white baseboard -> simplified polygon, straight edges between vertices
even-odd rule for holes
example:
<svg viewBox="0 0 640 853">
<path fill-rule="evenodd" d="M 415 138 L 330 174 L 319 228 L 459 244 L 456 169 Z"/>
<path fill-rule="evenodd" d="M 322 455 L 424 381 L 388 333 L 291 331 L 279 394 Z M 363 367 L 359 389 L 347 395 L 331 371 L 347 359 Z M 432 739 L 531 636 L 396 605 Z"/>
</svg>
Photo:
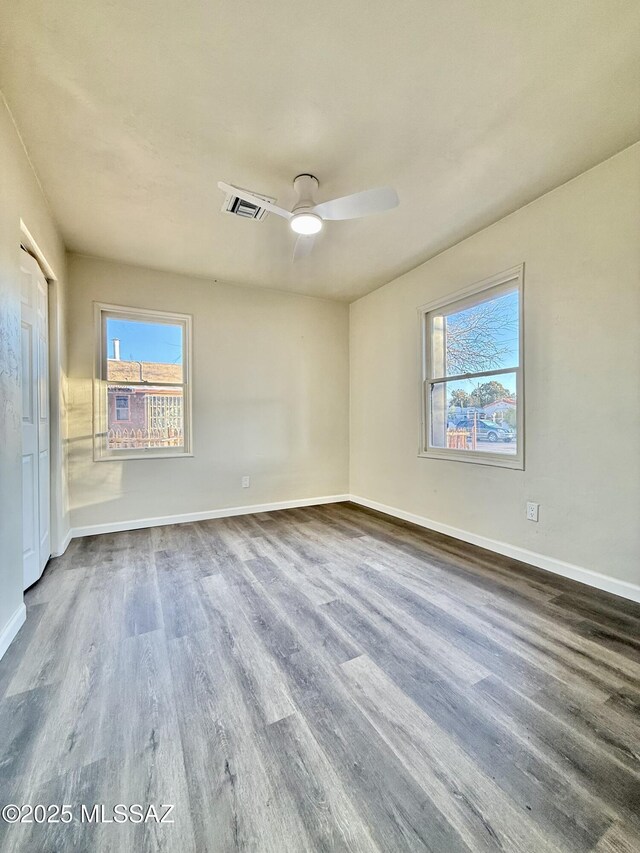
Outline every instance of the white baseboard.
<svg viewBox="0 0 640 853">
<path fill-rule="evenodd" d="M 51 557 L 59 557 L 63 555 L 68 547 L 72 538 L 73 533 L 72 529 L 68 529 L 66 534 L 56 550 L 52 551 Z"/>
<path fill-rule="evenodd" d="M 64 551 L 73 538 L 145 528 L 265 512 L 337 502 L 350 501 L 386 514 L 475 545 L 607 592 L 635 601 L 640 603 L 640 586 L 599 573 L 592 570 L 497 540 L 493 539 L 386 505 L 357 495 L 344 494 L 235 507 L 230 507 L 199 512 L 131 520 L 72 528 L 64 541 Z"/>
<path fill-rule="evenodd" d="M 348 501 L 351 499 L 350 495 L 344 494 L 275 502 L 263 504 L 224 508 L 199 512 L 181 514 L 170 516 L 155 517 L 116 522 L 72 528 L 70 538 L 75 538 L 159 526 L 183 523 L 249 514 L 268 512 L 285 509 Z"/>
<path fill-rule="evenodd" d="M 0 634 L 0 659 L 3 657 L 9 646 L 26 620 L 26 607 L 23 602 L 16 610 L 5 626 Z"/>
<path fill-rule="evenodd" d="M 349 499 L 354 503 L 364 506 L 469 543 L 579 582 L 640 603 L 640 586 L 605 575 L 582 567 L 497 540 L 492 539 L 380 503 L 352 494 Z"/>
</svg>

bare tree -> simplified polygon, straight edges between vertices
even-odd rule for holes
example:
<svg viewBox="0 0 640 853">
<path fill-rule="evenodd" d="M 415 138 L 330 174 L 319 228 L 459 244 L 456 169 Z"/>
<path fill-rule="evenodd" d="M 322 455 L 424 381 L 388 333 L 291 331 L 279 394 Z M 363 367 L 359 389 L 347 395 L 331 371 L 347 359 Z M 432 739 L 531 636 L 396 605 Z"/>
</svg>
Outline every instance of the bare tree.
<svg viewBox="0 0 640 853">
<path fill-rule="evenodd" d="M 514 349 L 505 342 L 504 335 L 509 332 L 516 333 L 518 328 L 517 311 L 502 299 L 495 299 L 447 317 L 446 336 L 446 348 L 447 370 L 449 376 L 483 371 L 502 366 L 502 359 Z"/>
</svg>

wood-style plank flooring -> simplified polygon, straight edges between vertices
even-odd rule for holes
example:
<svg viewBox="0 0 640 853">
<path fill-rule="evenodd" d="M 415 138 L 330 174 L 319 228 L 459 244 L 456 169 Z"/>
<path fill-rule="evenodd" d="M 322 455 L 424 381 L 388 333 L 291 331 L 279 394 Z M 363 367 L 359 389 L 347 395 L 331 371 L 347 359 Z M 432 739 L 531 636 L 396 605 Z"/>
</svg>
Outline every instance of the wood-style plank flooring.
<svg viewBox="0 0 640 853">
<path fill-rule="evenodd" d="M 499 851 L 629 853 L 640 850 L 640 606 L 347 503 L 76 539 L 27 594 L 28 620 L 0 665 L 0 804 L 70 804 L 75 819 L 70 823 L 0 825 L 0 849 L 10 851 L 213 851 L 292 851 L 436 851 L 442 853 Z M 80 805 L 103 804 L 108 818 L 115 804 L 173 805 L 174 824 L 81 822 Z"/>
</svg>

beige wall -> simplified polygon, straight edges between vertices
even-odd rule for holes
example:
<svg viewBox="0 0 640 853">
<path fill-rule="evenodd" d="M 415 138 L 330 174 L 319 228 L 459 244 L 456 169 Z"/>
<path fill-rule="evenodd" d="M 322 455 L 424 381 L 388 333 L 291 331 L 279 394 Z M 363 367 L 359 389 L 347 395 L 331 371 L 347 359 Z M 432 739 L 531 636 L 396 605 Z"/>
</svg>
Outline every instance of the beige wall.
<svg viewBox="0 0 640 853">
<path fill-rule="evenodd" d="M 19 380 L 20 358 L 20 301 L 19 247 L 21 238 L 20 223 L 22 219 L 58 277 L 58 282 L 52 294 L 53 337 L 58 326 L 64 331 L 65 253 L 50 213 L 25 153 L 5 102 L 0 93 L 0 638 L 8 623 L 22 603 L 23 569 L 22 558 L 22 525 L 21 400 Z M 55 485 L 53 506 L 52 545 L 56 548 L 68 528 L 64 477 Z M 56 368 L 53 364 L 53 386 L 62 389 L 53 401 L 54 416 L 64 422 L 64 376 L 59 384 Z M 52 445 L 54 464 L 64 476 L 65 466 L 64 456 L 54 456 L 59 449 Z M 60 355 L 64 366 L 64 350 Z"/>
<path fill-rule="evenodd" d="M 341 303 L 259 289 L 237 287 L 79 256 L 69 257 L 71 301 L 69 353 L 70 365 L 70 466 L 72 527 L 79 527 L 256 504 L 342 494 L 348 492 L 348 306 Z M 193 314 L 193 398 L 194 458 L 94 462 L 92 452 L 92 380 L 94 352 L 93 301 Z M 251 488 L 241 489 L 241 476 L 251 475 Z"/>
<path fill-rule="evenodd" d="M 640 581 L 640 257 L 640 143 L 351 305 L 351 444 L 350 487 L 351 493 L 427 518 L 636 584 Z M 419 401 L 417 306 L 525 261 L 525 335 L 526 469 L 519 471 L 417 457 Z M 541 503 L 539 524 L 525 521 L 525 501 Z"/>
</svg>

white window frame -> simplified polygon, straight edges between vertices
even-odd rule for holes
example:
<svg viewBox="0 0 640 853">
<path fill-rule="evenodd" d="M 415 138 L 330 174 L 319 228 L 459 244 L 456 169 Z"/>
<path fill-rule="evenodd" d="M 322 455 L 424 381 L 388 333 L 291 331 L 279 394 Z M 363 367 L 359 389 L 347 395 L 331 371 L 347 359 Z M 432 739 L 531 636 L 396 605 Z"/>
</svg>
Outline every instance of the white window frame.
<svg viewBox="0 0 640 853">
<path fill-rule="evenodd" d="M 192 315 L 95 302 L 94 307 L 94 337 L 96 342 L 94 375 L 93 412 L 94 461 L 122 461 L 136 459 L 193 457 L 192 426 Z M 183 383 L 157 383 L 166 386 L 183 387 L 184 440 L 183 447 L 163 447 L 109 449 L 107 445 L 108 403 L 108 387 L 107 376 L 107 360 L 106 320 L 113 317 L 139 322 L 163 323 L 181 326 L 183 331 Z M 119 382 L 114 384 L 142 386 L 155 385 L 155 383 L 137 382 Z"/>
<path fill-rule="evenodd" d="M 439 459 L 523 470 L 525 437 L 524 421 L 524 263 L 476 283 L 469 287 L 418 307 L 420 351 L 420 433 L 418 457 L 431 459 Z M 430 327 L 429 316 L 437 310 L 448 309 L 462 310 L 480 302 L 479 296 L 489 290 L 495 290 L 497 296 L 501 289 L 505 292 L 516 288 L 518 289 L 519 327 L 519 351 L 518 366 L 502 369 L 481 371 L 449 377 L 433 376 L 430 372 Z M 468 451 L 450 448 L 435 447 L 431 445 L 431 412 L 429 403 L 432 385 L 443 382 L 488 377 L 515 373 L 517 404 L 516 417 L 517 439 L 517 454 L 511 455 L 482 450 Z"/>
</svg>

